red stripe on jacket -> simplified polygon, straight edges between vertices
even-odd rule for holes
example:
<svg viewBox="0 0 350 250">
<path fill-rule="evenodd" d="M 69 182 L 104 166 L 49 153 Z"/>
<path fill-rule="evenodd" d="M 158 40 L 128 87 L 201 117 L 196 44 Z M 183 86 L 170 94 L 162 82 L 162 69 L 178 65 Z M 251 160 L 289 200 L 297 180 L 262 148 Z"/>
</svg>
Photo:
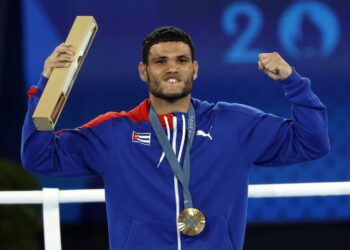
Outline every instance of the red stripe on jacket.
<svg viewBox="0 0 350 250">
<path fill-rule="evenodd" d="M 36 86 L 33 86 L 28 90 L 27 95 L 28 95 L 28 99 L 31 99 L 34 94 L 37 93 L 38 90 Z"/>
<path fill-rule="evenodd" d="M 104 114 L 99 116 L 83 125 L 78 128 L 88 128 L 96 126 L 101 123 L 108 120 L 115 118 L 127 117 L 134 121 L 135 122 L 139 123 L 143 121 L 149 122 L 149 110 L 151 103 L 149 99 L 146 99 L 141 103 L 133 109 L 127 112 L 126 111 L 116 112 L 108 112 Z M 166 125 L 164 117 L 167 117 L 171 130 L 173 127 L 173 121 L 172 123 L 173 115 L 170 113 L 162 115 L 158 115 L 159 121 L 160 119 L 161 124 L 165 129 Z"/>
</svg>

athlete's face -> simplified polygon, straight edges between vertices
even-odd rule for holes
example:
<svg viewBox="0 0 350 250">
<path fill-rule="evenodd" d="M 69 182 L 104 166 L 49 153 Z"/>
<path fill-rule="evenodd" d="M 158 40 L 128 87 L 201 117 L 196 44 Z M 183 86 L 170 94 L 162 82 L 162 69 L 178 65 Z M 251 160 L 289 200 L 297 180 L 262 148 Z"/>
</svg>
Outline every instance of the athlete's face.
<svg viewBox="0 0 350 250">
<path fill-rule="evenodd" d="M 151 46 L 148 57 L 148 64 L 140 63 L 139 68 L 140 78 L 148 84 L 150 94 L 158 98 L 164 99 L 168 101 L 173 101 L 190 95 L 192 91 L 193 81 L 197 78 L 198 64 L 196 61 L 192 61 L 191 51 L 189 46 L 182 42 L 162 42 Z"/>
</svg>

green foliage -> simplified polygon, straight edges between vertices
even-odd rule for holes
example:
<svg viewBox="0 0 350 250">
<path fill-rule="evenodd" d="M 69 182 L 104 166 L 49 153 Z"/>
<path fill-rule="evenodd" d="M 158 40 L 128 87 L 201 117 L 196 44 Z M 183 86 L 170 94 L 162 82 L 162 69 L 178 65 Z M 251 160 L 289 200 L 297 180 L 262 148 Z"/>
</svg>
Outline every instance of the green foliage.
<svg viewBox="0 0 350 250">
<path fill-rule="evenodd" d="M 41 227 L 40 216 L 40 209 L 39 205 L 0 205 L 0 249 L 13 250 L 20 250 L 24 249 L 29 250 L 37 250 L 38 246 L 36 238 L 38 231 Z M 38 186 L 34 178 L 22 168 L 19 164 L 2 159 L 0 159 L 0 191 L 31 190 L 37 190 Z"/>
</svg>

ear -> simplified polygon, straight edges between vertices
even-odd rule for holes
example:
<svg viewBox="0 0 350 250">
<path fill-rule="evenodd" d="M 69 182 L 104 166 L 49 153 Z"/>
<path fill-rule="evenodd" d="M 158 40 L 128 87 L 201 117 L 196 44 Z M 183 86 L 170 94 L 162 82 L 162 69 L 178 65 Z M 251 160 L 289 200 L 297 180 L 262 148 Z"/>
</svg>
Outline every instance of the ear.
<svg viewBox="0 0 350 250">
<path fill-rule="evenodd" d="M 147 76 L 147 69 L 146 71 L 147 66 L 142 62 L 140 62 L 138 66 L 139 75 L 142 81 L 147 82 L 148 77 Z"/>
<path fill-rule="evenodd" d="M 198 76 L 198 74 L 199 66 L 198 61 L 194 61 L 193 65 L 194 63 L 193 81 L 194 80 L 196 80 Z"/>
</svg>

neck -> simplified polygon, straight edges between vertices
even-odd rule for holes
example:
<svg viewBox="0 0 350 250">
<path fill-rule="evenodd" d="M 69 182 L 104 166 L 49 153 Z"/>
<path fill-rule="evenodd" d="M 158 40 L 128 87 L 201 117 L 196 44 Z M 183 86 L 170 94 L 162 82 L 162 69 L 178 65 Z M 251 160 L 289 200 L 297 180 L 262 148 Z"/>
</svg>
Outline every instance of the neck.
<svg viewBox="0 0 350 250">
<path fill-rule="evenodd" d="M 150 93 L 150 97 L 151 103 L 153 107 L 158 115 L 161 115 L 174 112 L 180 112 L 187 113 L 189 109 L 190 101 L 191 96 L 190 95 L 170 102 L 164 99 L 158 98 L 151 94 Z"/>
</svg>

